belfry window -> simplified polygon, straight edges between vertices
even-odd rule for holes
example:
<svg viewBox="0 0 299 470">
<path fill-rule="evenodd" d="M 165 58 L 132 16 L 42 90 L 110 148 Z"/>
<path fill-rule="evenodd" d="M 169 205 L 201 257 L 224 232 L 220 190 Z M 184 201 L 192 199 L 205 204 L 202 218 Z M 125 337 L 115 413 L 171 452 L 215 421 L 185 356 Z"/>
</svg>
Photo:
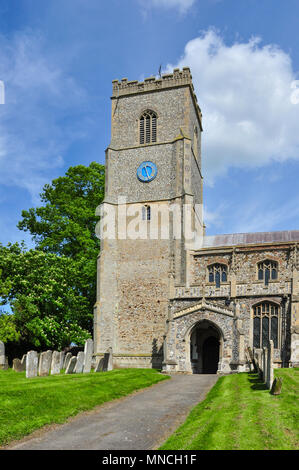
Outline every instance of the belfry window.
<svg viewBox="0 0 299 470">
<path fill-rule="evenodd" d="M 215 283 L 217 288 L 219 288 L 221 283 L 226 282 L 227 282 L 227 266 L 222 264 L 217 263 L 210 266 L 209 266 L 208 270 L 209 274 L 209 282 L 211 283 Z"/>
<path fill-rule="evenodd" d="M 157 138 L 157 117 L 156 113 L 150 110 L 149 110 L 145 112 L 144 112 L 139 121 L 139 126 L 140 144 L 147 144 L 156 142 Z"/>
<path fill-rule="evenodd" d="M 142 209 L 142 220 L 151 220 L 151 207 L 149 206 L 143 206 Z"/>
<path fill-rule="evenodd" d="M 269 340 L 273 340 L 274 348 L 278 348 L 279 336 L 279 321 L 280 309 L 278 305 L 268 302 L 264 302 L 253 307 L 253 347 L 258 348 L 267 347 Z"/>
<path fill-rule="evenodd" d="M 258 280 L 264 280 L 266 286 L 267 285 L 268 285 L 270 280 L 276 280 L 278 276 L 278 266 L 277 262 L 270 260 L 265 260 L 265 261 L 258 263 Z"/>
</svg>

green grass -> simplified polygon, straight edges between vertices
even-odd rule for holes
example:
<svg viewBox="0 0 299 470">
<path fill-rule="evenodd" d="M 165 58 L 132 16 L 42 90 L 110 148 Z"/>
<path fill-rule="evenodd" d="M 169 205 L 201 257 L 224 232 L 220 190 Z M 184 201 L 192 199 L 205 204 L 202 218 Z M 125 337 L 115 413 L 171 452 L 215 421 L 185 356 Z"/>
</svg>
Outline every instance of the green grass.
<svg viewBox="0 0 299 470">
<path fill-rule="evenodd" d="M 299 419 L 298 410 L 299 369 L 283 369 L 275 370 L 275 376 L 283 377 L 282 393 L 278 396 L 272 396 L 255 373 L 235 374 L 221 377 L 209 393 L 204 401 L 194 407 L 184 424 L 168 439 L 160 449 L 167 450 L 293 450 L 299 448 L 299 431 L 298 427 Z"/>
<path fill-rule="evenodd" d="M 111 400 L 119 398 L 168 378 L 152 369 L 121 369 L 108 372 L 97 373 L 49 376 L 26 379 L 25 373 L 18 373 L 10 369 L 6 371 L 0 371 L 0 445 L 6 444 L 13 439 L 18 439 L 45 425 L 64 422 L 70 417 Z"/>
</svg>

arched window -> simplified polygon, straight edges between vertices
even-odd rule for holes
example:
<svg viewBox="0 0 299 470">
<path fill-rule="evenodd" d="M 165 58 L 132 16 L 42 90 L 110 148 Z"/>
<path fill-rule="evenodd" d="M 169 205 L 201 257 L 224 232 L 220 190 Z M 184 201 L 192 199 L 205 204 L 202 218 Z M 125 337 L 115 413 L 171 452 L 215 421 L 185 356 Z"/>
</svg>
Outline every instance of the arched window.
<svg viewBox="0 0 299 470">
<path fill-rule="evenodd" d="M 276 261 L 269 260 L 265 260 L 259 263 L 258 264 L 258 280 L 264 280 L 266 286 L 267 285 L 268 285 L 270 280 L 276 280 L 278 276 L 278 265 Z"/>
<path fill-rule="evenodd" d="M 208 268 L 209 276 L 209 282 L 211 283 L 215 283 L 217 288 L 219 288 L 221 283 L 226 282 L 227 282 L 227 266 L 223 264 L 216 263 L 212 265 L 211 264 Z"/>
<path fill-rule="evenodd" d="M 146 110 L 140 118 L 139 122 L 139 126 L 140 144 L 146 144 L 156 142 L 157 138 L 157 117 L 156 113 L 150 110 Z"/>
<path fill-rule="evenodd" d="M 273 340 L 274 348 L 278 348 L 279 336 L 279 327 L 280 307 L 276 304 L 269 302 L 263 302 L 253 307 L 253 347 L 257 348 L 268 347 L 269 340 Z"/>
</svg>

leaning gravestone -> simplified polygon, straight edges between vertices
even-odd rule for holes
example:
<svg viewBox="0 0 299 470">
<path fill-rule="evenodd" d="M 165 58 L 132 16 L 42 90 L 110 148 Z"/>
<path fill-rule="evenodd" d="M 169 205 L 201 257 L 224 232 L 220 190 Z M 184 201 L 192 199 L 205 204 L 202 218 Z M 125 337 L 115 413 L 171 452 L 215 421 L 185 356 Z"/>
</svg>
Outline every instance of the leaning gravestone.
<svg viewBox="0 0 299 470">
<path fill-rule="evenodd" d="M 97 362 L 95 366 L 95 372 L 103 372 L 104 358 L 105 357 L 100 357 Z"/>
<path fill-rule="evenodd" d="M 26 378 L 30 378 L 35 377 L 37 376 L 38 366 L 38 355 L 36 351 L 30 351 L 27 353 L 26 364 Z"/>
<path fill-rule="evenodd" d="M 72 353 L 70 352 L 68 352 L 65 356 L 64 360 L 63 369 L 67 369 L 69 363 L 72 357 Z"/>
<path fill-rule="evenodd" d="M 81 373 L 83 372 L 84 360 L 84 352 L 80 351 L 77 355 L 77 361 L 75 369 L 75 373 Z"/>
<path fill-rule="evenodd" d="M 24 367 L 24 370 L 26 370 L 26 362 L 27 354 L 24 354 L 22 358 L 21 363 Z"/>
<path fill-rule="evenodd" d="M 56 351 L 54 351 L 52 355 L 51 368 L 51 375 L 55 375 L 60 374 L 60 352 Z"/>
<path fill-rule="evenodd" d="M 274 395 L 279 395 L 281 393 L 282 385 L 282 378 L 280 377 L 278 377 L 274 379 L 270 393 Z"/>
<path fill-rule="evenodd" d="M 52 352 L 51 350 L 47 350 L 49 351 L 42 352 L 39 359 L 39 376 L 48 376 L 50 370 L 52 358 Z"/>
<path fill-rule="evenodd" d="M 91 371 L 91 367 L 93 351 L 93 341 L 92 339 L 88 339 L 85 343 L 84 354 L 84 362 L 83 371 L 84 373 L 88 373 Z"/>
<path fill-rule="evenodd" d="M 109 348 L 107 352 L 105 353 L 103 358 L 100 359 L 95 369 L 95 372 L 104 372 L 113 370 L 113 363 L 112 348 Z"/>
<path fill-rule="evenodd" d="M 26 366 L 25 365 L 20 359 L 16 358 L 13 361 L 13 370 L 17 372 L 21 372 L 25 371 Z"/>
<path fill-rule="evenodd" d="M 66 369 L 65 374 L 70 374 L 74 373 L 74 372 L 76 365 L 77 361 L 77 357 L 75 356 L 73 356 L 69 361 Z"/>
</svg>

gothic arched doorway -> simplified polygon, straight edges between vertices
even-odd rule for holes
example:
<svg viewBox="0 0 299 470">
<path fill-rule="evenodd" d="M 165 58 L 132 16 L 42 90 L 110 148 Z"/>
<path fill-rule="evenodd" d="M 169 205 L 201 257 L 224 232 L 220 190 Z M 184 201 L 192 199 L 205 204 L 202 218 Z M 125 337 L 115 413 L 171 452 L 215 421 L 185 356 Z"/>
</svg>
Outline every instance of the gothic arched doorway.
<svg viewBox="0 0 299 470">
<path fill-rule="evenodd" d="M 203 320 L 195 325 L 190 336 L 190 355 L 191 365 L 193 373 L 206 374 L 216 374 L 218 370 L 218 365 L 220 360 L 221 348 L 221 335 L 217 327 L 209 321 Z"/>
</svg>

